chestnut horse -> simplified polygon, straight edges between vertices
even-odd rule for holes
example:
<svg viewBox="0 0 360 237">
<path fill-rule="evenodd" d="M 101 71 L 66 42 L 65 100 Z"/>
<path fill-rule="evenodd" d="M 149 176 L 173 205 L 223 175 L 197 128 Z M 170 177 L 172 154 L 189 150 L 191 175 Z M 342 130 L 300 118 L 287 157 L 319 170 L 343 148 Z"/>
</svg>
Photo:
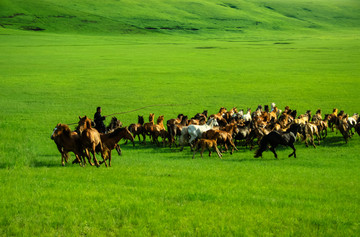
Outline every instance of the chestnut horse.
<svg viewBox="0 0 360 237">
<path fill-rule="evenodd" d="M 55 128 L 51 136 L 51 138 L 56 144 L 58 149 L 61 154 L 61 160 L 62 166 L 65 166 L 65 161 L 67 164 L 69 156 L 68 152 L 72 152 L 75 154 L 76 160 L 73 162 L 77 162 L 76 161 L 81 165 L 81 159 L 83 156 L 81 140 L 79 135 L 75 132 L 71 132 L 71 131 L 68 125 L 64 124 L 58 123 Z"/>
<path fill-rule="evenodd" d="M 155 115 L 154 113 L 150 113 L 149 118 L 149 122 L 144 124 L 143 127 L 143 136 L 145 137 L 145 135 L 149 135 L 150 137 L 151 138 L 152 138 L 151 135 L 152 130 L 153 132 L 154 119 Z M 144 138 L 144 144 L 146 144 L 146 142 Z"/>
<path fill-rule="evenodd" d="M 89 149 L 93 155 L 93 159 L 96 165 L 99 167 L 100 165 L 95 155 L 96 150 L 97 146 L 100 151 L 101 151 L 101 155 L 104 160 L 102 144 L 100 136 L 100 134 L 96 129 L 91 127 L 91 118 L 90 120 L 87 116 L 81 117 L 79 115 L 79 120 L 78 124 L 77 129 L 79 132 L 81 138 L 82 144 L 88 158 L 89 160 L 90 158 Z M 92 163 L 89 164 L 93 165 Z"/>
<path fill-rule="evenodd" d="M 129 131 L 127 127 L 123 128 L 118 128 L 116 129 L 112 132 L 105 134 L 100 134 L 104 156 L 105 159 L 99 163 L 101 164 L 105 163 L 106 167 L 108 166 L 106 162 L 106 159 L 109 159 L 109 165 L 111 168 L 111 151 L 116 148 L 119 154 L 121 154 L 121 150 L 119 145 L 118 144 L 118 143 L 122 138 L 130 140 L 133 144 L 135 146 L 134 142 L 134 138 L 130 131 Z M 101 152 L 101 151 L 98 146 L 97 151 L 97 152 Z"/>
<path fill-rule="evenodd" d="M 138 135 L 139 143 L 141 143 L 140 135 L 144 136 L 143 137 L 143 142 L 145 142 L 144 126 L 144 120 L 143 116 L 138 116 L 138 123 L 136 124 L 130 124 L 128 127 L 129 130 L 132 134 L 134 138 Z"/>
</svg>

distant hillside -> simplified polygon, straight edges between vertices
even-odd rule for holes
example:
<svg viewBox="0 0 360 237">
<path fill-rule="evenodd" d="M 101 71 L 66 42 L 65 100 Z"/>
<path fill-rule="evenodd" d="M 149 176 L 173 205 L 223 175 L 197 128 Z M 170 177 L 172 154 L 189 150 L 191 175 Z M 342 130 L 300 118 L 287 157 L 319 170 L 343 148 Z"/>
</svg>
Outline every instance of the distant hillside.
<svg viewBox="0 0 360 237">
<path fill-rule="evenodd" d="M 171 33 L 186 32 L 190 33 L 233 32 L 245 33 L 250 31 L 261 30 L 283 31 L 290 30 L 332 30 L 358 28 L 360 21 L 360 5 L 358 0 L 316 0 L 311 1 L 293 0 L 252 1 L 246 0 L 216 0 L 212 1 L 198 0 L 104 0 L 101 1 L 84 0 L 1 0 L 0 5 L 0 29 L 5 28 L 62 33 L 98 34 L 141 33 L 152 32 Z"/>
</svg>

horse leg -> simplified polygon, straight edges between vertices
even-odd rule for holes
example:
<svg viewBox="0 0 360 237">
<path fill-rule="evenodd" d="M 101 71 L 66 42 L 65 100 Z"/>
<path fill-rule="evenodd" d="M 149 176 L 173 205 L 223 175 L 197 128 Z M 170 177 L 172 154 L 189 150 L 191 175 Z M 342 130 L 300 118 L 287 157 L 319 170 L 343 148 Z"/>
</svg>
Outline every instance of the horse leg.
<svg viewBox="0 0 360 237">
<path fill-rule="evenodd" d="M 316 148 L 316 146 L 314 142 L 314 135 L 313 135 L 309 138 L 312 140 L 310 140 L 312 145 L 313 145 L 314 148 Z"/>
<path fill-rule="evenodd" d="M 62 166 L 65 166 L 65 164 L 64 160 L 66 160 L 65 155 L 65 153 L 63 152 L 61 152 L 61 162 Z"/>
<path fill-rule="evenodd" d="M 270 146 L 270 149 L 273 153 L 276 159 L 278 159 L 278 157 L 274 147 L 272 146 Z"/>
<path fill-rule="evenodd" d="M 318 132 L 316 135 L 317 136 L 318 144 L 319 146 L 320 144 L 320 136 Z"/>
<path fill-rule="evenodd" d="M 103 159 L 103 161 L 99 164 L 105 163 L 105 166 L 108 167 L 106 160 L 108 158 L 103 154 L 105 154 L 107 153 L 109 158 L 109 154 L 112 154 L 110 152 L 112 151 L 108 151 L 106 152 L 102 152 L 101 155 Z"/>
<path fill-rule="evenodd" d="M 92 151 L 93 159 L 97 167 L 101 166 L 100 165 L 97 159 L 96 158 L 95 154 L 96 146 L 94 142 L 92 145 Z M 102 151 L 102 146 L 101 149 Z"/>
<path fill-rule="evenodd" d="M 110 168 L 111 166 L 111 157 L 112 159 L 111 154 L 111 150 L 109 151 L 108 152 L 109 166 Z"/>
<path fill-rule="evenodd" d="M 222 155 L 220 151 L 218 150 L 217 146 L 214 146 L 214 150 L 215 150 L 219 158 L 222 159 Z"/>
<path fill-rule="evenodd" d="M 91 157 L 89 152 L 88 149 L 85 149 L 86 156 L 91 166 L 95 166 L 94 165 L 91 161 Z"/>
<path fill-rule="evenodd" d="M 293 154 L 295 159 L 296 157 L 296 150 L 294 146 L 294 144 L 289 144 L 289 146 L 293 149 L 293 153 L 289 154 L 288 158 L 289 156 L 290 158 Z"/>
<path fill-rule="evenodd" d="M 122 152 L 119 144 L 116 144 L 115 147 L 118 154 L 120 157 L 122 154 Z"/>
</svg>

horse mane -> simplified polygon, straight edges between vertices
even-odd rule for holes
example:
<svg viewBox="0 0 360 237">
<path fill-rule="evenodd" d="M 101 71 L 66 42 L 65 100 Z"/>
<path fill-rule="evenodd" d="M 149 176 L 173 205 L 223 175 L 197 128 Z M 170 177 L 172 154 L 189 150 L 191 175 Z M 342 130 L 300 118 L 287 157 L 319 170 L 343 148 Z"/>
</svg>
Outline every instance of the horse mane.
<svg viewBox="0 0 360 237">
<path fill-rule="evenodd" d="M 67 136 L 68 137 L 72 136 L 71 135 L 71 131 L 69 127 L 70 126 L 65 125 L 67 124 L 62 124 L 63 132 L 63 134 Z"/>
</svg>

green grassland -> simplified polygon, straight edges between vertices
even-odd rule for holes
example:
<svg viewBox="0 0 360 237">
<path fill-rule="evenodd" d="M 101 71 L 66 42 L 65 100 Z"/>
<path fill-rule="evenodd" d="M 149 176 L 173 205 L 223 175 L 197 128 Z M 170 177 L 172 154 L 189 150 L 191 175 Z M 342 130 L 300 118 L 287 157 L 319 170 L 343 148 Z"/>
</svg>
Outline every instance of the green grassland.
<svg viewBox="0 0 360 237">
<path fill-rule="evenodd" d="M 174 105 L 151 107 L 117 116 L 126 126 L 137 121 L 137 115 L 165 115 L 165 120 L 176 117 L 179 112 L 191 116 L 206 109 L 215 114 L 220 107 L 245 109 L 275 102 L 281 109 L 288 105 L 302 113 L 309 109 L 314 112 L 320 107 L 327 114 L 335 107 L 350 114 L 359 112 L 360 64 L 359 3 L 355 1 L 254 1 L 100 1 L 17 1 L 2 0 L 0 7 L 0 236 L 171 236 L 357 236 L 360 231 L 360 164 L 359 160 L 360 138 L 357 134 L 346 145 L 340 134 L 332 133 L 316 148 L 306 148 L 302 142 L 295 143 L 298 158 L 286 158 L 291 150 L 279 147 L 279 160 L 275 160 L 271 152 L 265 152 L 262 159 L 253 159 L 254 152 L 239 146 L 239 151 L 232 155 L 225 153 L 222 161 L 215 156 L 191 159 L 192 154 L 187 146 L 184 151 L 151 145 L 122 145 L 123 156 L 119 157 L 113 152 L 112 168 L 70 165 L 61 168 L 60 155 L 49 136 L 57 123 L 76 123 L 79 115 L 92 117 L 97 106 L 102 106 L 104 115 L 131 110 L 149 105 L 168 104 Z"/>
</svg>

